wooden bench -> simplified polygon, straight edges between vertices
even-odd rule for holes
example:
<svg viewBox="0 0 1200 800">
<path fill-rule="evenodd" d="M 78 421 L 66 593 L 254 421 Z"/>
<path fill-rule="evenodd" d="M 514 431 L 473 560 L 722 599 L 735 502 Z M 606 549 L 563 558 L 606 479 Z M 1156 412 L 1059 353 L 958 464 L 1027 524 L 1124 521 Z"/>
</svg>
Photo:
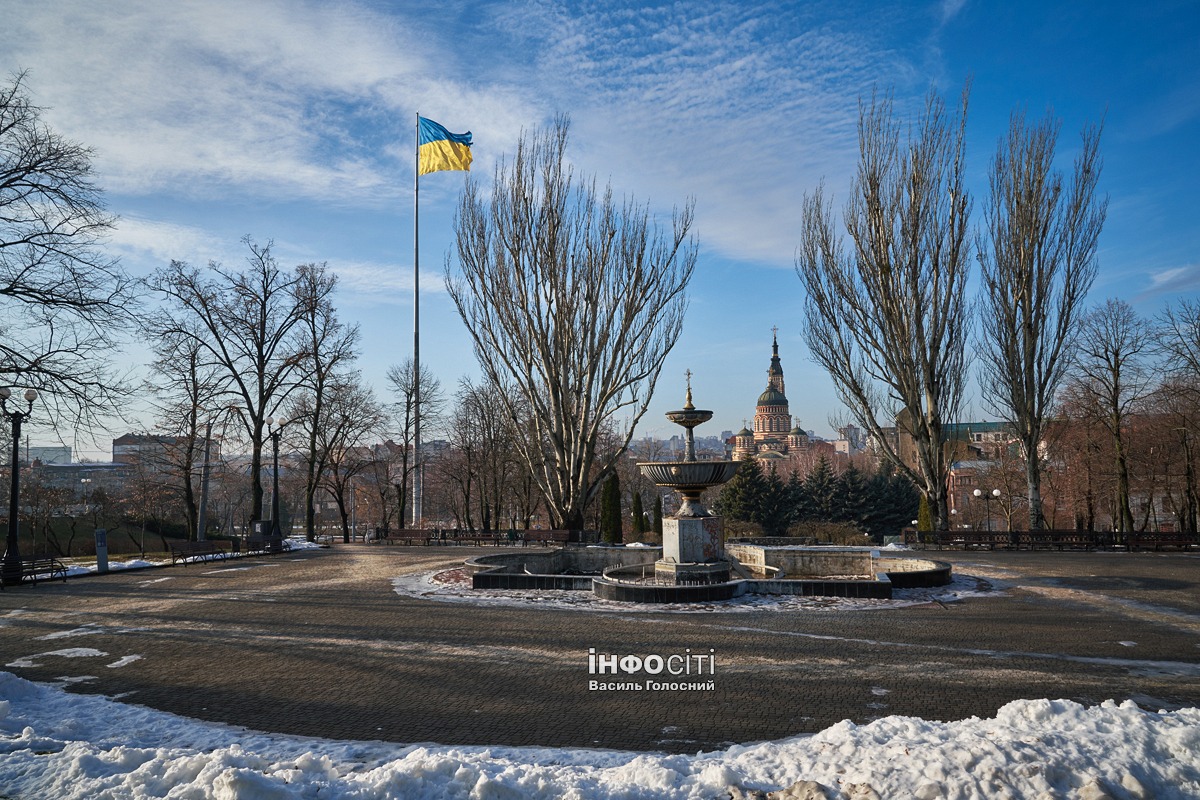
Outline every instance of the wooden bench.
<svg viewBox="0 0 1200 800">
<path fill-rule="evenodd" d="M 498 546 L 501 541 L 501 534 L 494 532 L 486 533 L 468 535 L 457 537 L 460 542 L 471 543 L 480 546 L 487 544 Z"/>
<path fill-rule="evenodd" d="M 1007 532 L 983 531 L 939 531 L 932 533 L 934 544 L 940 549 L 944 547 L 961 547 L 962 549 L 986 547 L 988 549 L 993 549 L 998 546 L 1005 547 L 1010 544 L 1011 538 Z"/>
<path fill-rule="evenodd" d="M 1079 530 L 1045 530 L 1043 531 L 1026 531 L 1018 533 L 1018 547 L 1027 547 L 1031 549 L 1080 549 L 1091 550 L 1106 544 L 1109 539 L 1108 535 L 1102 532 Z"/>
<path fill-rule="evenodd" d="M 289 540 L 280 536 L 271 537 L 251 536 L 244 539 L 245 549 L 245 553 L 262 553 L 267 554 L 285 552 L 291 550 L 291 545 Z"/>
<path fill-rule="evenodd" d="M 396 544 L 401 543 L 407 546 L 411 546 L 415 543 L 425 544 L 429 536 L 429 531 L 412 529 L 404 529 L 396 531 L 391 531 L 385 536 L 376 541 L 386 544 Z"/>
<path fill-rule="evenodd" d="M 1157 551 L 1164 547 L 1174 547 L 1184 549 L 1200 545 L 1200 540 L 1196 534 L 1180 532 L 1142 532 L 1126 534 L 1127 549 L 1131 551 L 1152 548 Z"/>
<path fill-rule="evenodd" d="M 528 544 L 564 544 L 568 542 L 570 537 L 570 531 L 564 530 L 530 530 L 525 532 L 524 541 Z"/>
<path fill-rule="evenodd" d="M 57 577 L 65 582 L 67 578 L 67 571 L 65 565 L 55 557 L 49 556 L 36 556 L 27 560 L 22 560 L 22 581 L 28 580 L 35 585 L 39 579 L 52 580 Z"/>
<path fill-rule="evenodd" d="M 189 558 L 201 558 L 211 556 L 218 556 L 223 559 L 227 557 L 228 553 L 225 547 L 217 541 L 205 540 L 207 541 L 188 541 L 171 543 L 170 548 L 172 559 L 172 566 L 182 560 L 186 567 Z"/>
</svg>

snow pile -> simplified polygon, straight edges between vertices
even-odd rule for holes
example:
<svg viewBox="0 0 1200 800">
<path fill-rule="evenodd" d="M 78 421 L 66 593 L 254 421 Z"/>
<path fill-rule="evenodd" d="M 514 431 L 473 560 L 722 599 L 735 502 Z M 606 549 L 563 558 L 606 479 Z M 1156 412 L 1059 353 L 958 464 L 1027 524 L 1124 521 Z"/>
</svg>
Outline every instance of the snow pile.
<svg viewBox="0 0 1200 800">
<path fill-rule="evenodd" d="M 338 742 L 258 733 L 190 720 L 93 696 L 74 695 L 0 672 L 0 787 L 16 797 L 95 798 L 319 798 L 326 800 L 405 798 L 672 798 L 724 799 L 735 790 L 777 791 L 803 780 L 820 782 L 830 797 L 995 800 L 999 798 L 1200 798 L 1200 709 L 1150 713 L 1129 702 L 1088 708 L 1069 701 L 1018 701 L 1001 708 L 994 719 L 941 723 L 891 716 L 860 727 L 846 721 L 815 735 L 691 756 L 592 750 L 489 747 L 405 746 L 374 742 Z"/>
</svg>

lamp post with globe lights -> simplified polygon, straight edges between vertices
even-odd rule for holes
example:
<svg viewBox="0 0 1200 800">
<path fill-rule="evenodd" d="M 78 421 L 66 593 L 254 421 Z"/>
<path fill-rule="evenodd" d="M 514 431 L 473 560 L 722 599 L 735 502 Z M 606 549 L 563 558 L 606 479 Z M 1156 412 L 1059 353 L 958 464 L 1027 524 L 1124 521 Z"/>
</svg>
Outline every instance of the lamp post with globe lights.
<svg viewBox="0 0 1200 800">
<path fill-rule="evenodd" d="M 27 408 L 24 412 L 17 408 L 10 409 L 8 403 L 13 393 L 6 387 L 0 387 L 0 412 L 9 419 L 12 427 L 11 485 L 6 546 L 0 573 L 0 581 L 5 585 L 14 585 L 20 583 L 23 573 L 18 541 L 19 471 L 19 449 L 22 423 L 31 415 L 33 404 L 39 394 L 32 388 L 26 390 L 23 396 L 27 403 Z"/>
<path fill-rule="evenodd" d="M 283 428 L 288 424 L 290 420 L 276 419 L 272 417 L 268 417 L 264 420 L 267 425 L 272 443 L 273 461 L 272 509 L 270 537 L 274 538 L 281 536 L 281 529 L 279 523 L 280 510 L 279 489 L 279 447 Z"/>
<path fill-rule="evenodd" d="M 990 494 L 976 488 L 973 492 L 974 497 L 978 498 L 982 497 L 985 501 L 985 512 L 988 532 L 992 530 L 992 522 L 990 514 L 990 501 L 993 497 L 999 499 L 1001 492 L 999 489 L 993 489 Z"/>
</svg>

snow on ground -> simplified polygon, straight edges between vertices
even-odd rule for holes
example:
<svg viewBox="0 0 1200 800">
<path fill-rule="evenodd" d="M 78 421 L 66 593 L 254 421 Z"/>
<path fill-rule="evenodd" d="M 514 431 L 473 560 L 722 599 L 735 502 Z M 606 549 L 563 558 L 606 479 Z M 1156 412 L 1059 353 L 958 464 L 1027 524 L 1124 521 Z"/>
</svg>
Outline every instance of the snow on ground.
<svg viewBox="0 0 1200 800">
<path fill-rule="evenodd" d="M 642 612 L 710 613 L 714 612 L 793 611 L 798 609 L 839 611 L 901 608 L 928 603 L 946 603 L 977 596 L 997 596 L 990 583 L 971 576 L 957 574 L 948 586 L 923 589 L 898 589 L 891 600 L 827 597 L 806 597 L 794 595 L 745 595 L 727 601 L 671 604 L 625 603 L 602 600 L 589 591 L 553 590 L 472 590 L 470 577 L 462 568 L 453 569 L 404 575 L 392 579 L 394 590 L 401 595 L 442 602 L 521 607 L 533 606 L 623 613 Z"/>
<path fill-rule="evenodd" d="M 15 798 L 164 798 L 360 800 L 394 798 L 531 798 L 714 799 L 782 789 L 806 780 L 822 784 L 829 798 L 1013 799 L 1200 798 L 1200 708 L 1154 713 L 1141 710 L 1132 702 L 1085 707 L 1070 701 L 1031 700 L 1009 703 L 993 718 L 944 723 L 890 716 L 861 726 L 845 721 L 817 734 L 690 756 L 601 750 L 417 745 L 323 740 L 261 733 L 191 720 L 97 696 L 71 694 L 59 687 L 35 684 L 0 672 L 0 791 Z"/>
<path fill-rule="evenodd" d="M 125 561 L 109 560 L 107 568 L 111 571 L 117 571 L 131 569 L 140 569 L 169 566 L 173 564 L 170 559 L 160 560 L 148 560 L 140 558 L 131 558 Z M 66 566 L 66 573 L 68 577 L 94 574 L 98 572 L 96 561 L 82 562 L 76 561 Z M 318 549 L 322 546 L 314 542 L 308 542 L 304 536 L 289 537 L 290 551 L 313 549 Z M 223 556 L 210 555 L 190 557 L 185 560 L 189 563 L 193 563 L 213 560 L 222 561 L 227 558 Z M 228 558 L 239 558 L 244 554 L 228 554 Z"/>
</svg>

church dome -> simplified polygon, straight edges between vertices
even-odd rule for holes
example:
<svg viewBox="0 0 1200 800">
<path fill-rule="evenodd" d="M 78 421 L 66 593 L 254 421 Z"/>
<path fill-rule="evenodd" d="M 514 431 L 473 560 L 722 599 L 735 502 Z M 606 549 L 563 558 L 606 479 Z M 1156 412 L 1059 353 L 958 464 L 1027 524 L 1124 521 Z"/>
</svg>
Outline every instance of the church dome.
<svg viewBox="0 0 1200 800">
<path fill-rule="evenodd" d="M 754 433 L 744 426 L 736 435 L 738 437 L 752 437 Z"/>
<path fill-rule="evenodd" d="M 759 407 L 768 406 L 785 406 L 789 404 L 784 394 L 773 387 L 769 386 L 760 396 L 757 404 Z"/>
</svg>

